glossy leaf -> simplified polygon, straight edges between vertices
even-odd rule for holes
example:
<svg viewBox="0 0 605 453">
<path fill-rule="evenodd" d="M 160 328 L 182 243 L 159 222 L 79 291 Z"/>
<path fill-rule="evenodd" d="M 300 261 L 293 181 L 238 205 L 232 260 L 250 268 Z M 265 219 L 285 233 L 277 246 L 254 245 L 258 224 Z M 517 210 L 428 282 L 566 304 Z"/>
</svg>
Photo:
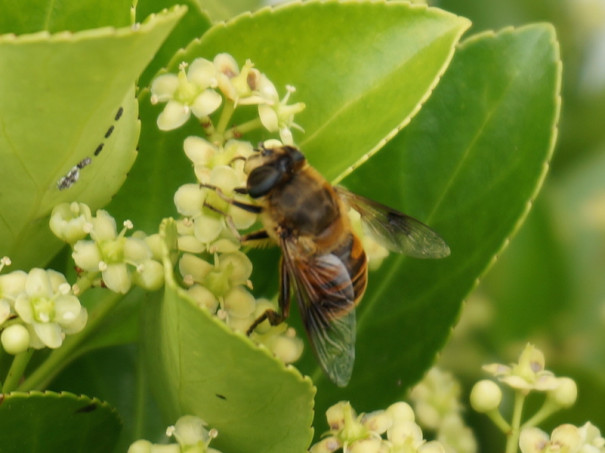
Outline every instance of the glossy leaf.
<svg viewBox="0 0 605 453">
<path fill-rule="evenodd" d="M 65 393 L 46 392 L 6 393 L 0 405 L 0 444 L 2 453 L 61 453 L 69 451 L 75 453 L 106 453 L 112 450 L 121 428 L 121 423 L 117 414 L 111 406 L 97 399 Z"/>
<path fill-rule="evenodd" d="M 219 437 L 211 444 L 222 451 L 281 453 L 305 451 L 311 440 L 313 432 L 311 428 L 314 389 L 311 383 L 293 368 L 282 364 L 265 349 L 257 347 L 244 335 L 238 334 L 197 306 L 174 281 L 171 263 L 166 250 L 164 259 L 166 283 L 163 300 L 147 303 L 144 321 L 143 345 L 150 376 L 154 377 L 150 384 L 168 423 L 174 423 L 179 416 L 187 414 L 197 415 L 219 431 Z M 163 224 L 162 233 L 169 245 L 175 240 L 175 225 L 169 220 Z"/>
<path fill-rule="evenodd" d="M 469 24 L 467 20 L 437 9 L 400 2 L 307 2 L 290 4 L 273 9 L 264 9 L 251 15 L 243 15 L 226 24 L 217 24 L 183 53 L 176 56 L 171 65 L 173 69 L 182 61 L 190 61 L 199 56 L 212 59 L 217 53 L 228 52 L 241 64 L 248 58 L 274 82 L 280 93 L 285 94 L 285 86 L 289 84 L 297 87 L 292 101 L 305 101 L 307 108 L 295 118 L 306 132 L 297 136 L 298 143 L 315 166 L 329 179 L 333 179 L 349 166 L 364 160 L 409 120 L 429 94 L 450 61 L 455 44 Z"/>
<path fill-rule="evenodd" d="M 456 320 L 463 299 L 524 219 L 544 179 L 553 148 L 559 110 L 560 64 L 553 28 L 546 25 L 536 25 L 475 36 L 461 45 L 447 73 L 416 119 L 384 149 L 345 181 L 350 189 L 401 209 L 428 224 L 441 234 L 451 247 L 451 256 L 442 260 L 416 260 L 402 256 L 391 256 L 378 272 L 371 274 L 367 295 L 358 310 L 357 362 L 349 388 L 338 390 L 328 383 L 310 357 L 301 367 L 309 371 L 318 387 L 318 413 L 338 399 L 350 399 L 359 410 L 381 407 L 402 396 L 405 389 L 422 375 L 446 340 Z"/>
<path fill-rule="evenodd" d="M 306 133 L 300 136 L 301 145 L 313 164 L 330 177 L 335 177 L 350 165 L 366 158 L 369 149 L 380 144 L 416 111 L 420 102 L 427 96 L 450 60 L 455 43 L 468 25 L 468 21 L 439 10 L 395 2 L 373 3 L 306 2 L 302 4 L 297 3 L 242 16 L 226 24 L 216 24 L 203 37 L 175 56 L 169 67 L 169 72 L 176 72 L 179 64 L 201 56 L 211 59 L 220 52 L 230 52 L 241 65 L 248 58 L 275 83 L 280 93 L 285 93 L 285 86 L 292 83 L 297 89 L 292 100 L 305 102 L 308 108 L 299 116 Z M 203 134 L 198 124 L 191 120 L 186 127 L 165 133 L 158 131 L 155 122 L 164 105 L 150 106 L 147 92 L 140 95 L 142 127 L 140 150 L 146 157 L 137 161 L 123 190 L 112 203 L 111 210 L 129 216 L 138 228 L 153 232 L 157 227 L 157 219 L 176 214 L 171 197 L 180 184 L 193 181 L 191 163 L 183 156 L 182 143 L 186 136 Z M 243 137 L 253 142 L 272 136 L 266 130 L 263 135 Z M 319 61 L 324 65 L 309 72 Z M 309 34 L 309 26 L 317 32 Z"/>
<path fill-rule="evenodd" d="M 136 155 L 135 151 L 139 130 L 136 101 L 134 97 L 134 81 L 182 14 L 182 7 L 150 18 L 135 31 L 131 27 L 119 29 L 107 28 L 51 35 L 45 32 L 16 37 L 7 35 L 0 38 L 0 59 L 3 69 L 0 87 L 2 130 L 0 134 L 0 191 L 3 195 L 0 201 L 0 249 L 11 257 L 16 268 L 44 264 L 62 245 L 52 237 L 47 225 L 49 211 L 58 203 L 77 199 L 97 208 L 108 202 L 121 185 Z M 60 179 L 76 170 L 80 173 L 79 181 L 59 191 Z M 116 120 L 121 106 L 124 110 L 120 119 Z M 85 158 L 91 161 L 83 165 Z"/>
</svg>

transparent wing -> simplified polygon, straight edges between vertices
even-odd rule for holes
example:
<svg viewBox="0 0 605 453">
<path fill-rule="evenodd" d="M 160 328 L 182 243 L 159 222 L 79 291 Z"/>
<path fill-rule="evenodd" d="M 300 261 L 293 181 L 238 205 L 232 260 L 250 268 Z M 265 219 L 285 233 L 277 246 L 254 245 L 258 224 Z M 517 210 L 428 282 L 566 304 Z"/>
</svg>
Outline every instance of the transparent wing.
<svg viewBox="0 0 605 453">
<path fill-rule="evenodd" d="M 291 277 L 303 322 L 314 351 L 323 370 L 335 384 L 341 387 L 346 386 L 350 379 L 354 365 L 356 328 L 354 292 L 350 276 L 345 266 L 339 258 L 332 254 L 325 254 L 306 259 L 299 257 L 293 244 L 285 240 L 282 246 L 287 270 Z"/>
<path fill-rule="evenodd" d="M 376 241 L 389 250 L 418 258 L 444 258 L 450 254 L 450 249 L 444 240 L 434 231 L 429 227 L 416 219 L 377 202 L 353 193 L 341 187 L 335 187 L 337 192 L 345 204 L 359 212 L 363 224 L 367 231 Z"/>
</svg>

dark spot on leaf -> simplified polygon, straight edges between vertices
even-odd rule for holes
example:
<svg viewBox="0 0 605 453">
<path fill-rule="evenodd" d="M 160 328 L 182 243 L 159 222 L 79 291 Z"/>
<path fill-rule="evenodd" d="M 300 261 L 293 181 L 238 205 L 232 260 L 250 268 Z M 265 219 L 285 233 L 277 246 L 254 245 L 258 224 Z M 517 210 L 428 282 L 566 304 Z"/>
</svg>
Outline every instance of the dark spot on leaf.
<svg viewBox="0 0 605 453">
<path fill-rule="evenodd" d="M 76 411 L 76 413 L 88 413 L 93 411 L 97 409 L 97 405 L 96 403 L 92 403 L 88 405 L 81 408 Z"/>
<path fill-rule="evenodd" d="M 220 399 L 225 400 L 227 399 L 224 395 L 220 394 L 216 393 L 218 394 L 214 394 Z"/>
</svg>

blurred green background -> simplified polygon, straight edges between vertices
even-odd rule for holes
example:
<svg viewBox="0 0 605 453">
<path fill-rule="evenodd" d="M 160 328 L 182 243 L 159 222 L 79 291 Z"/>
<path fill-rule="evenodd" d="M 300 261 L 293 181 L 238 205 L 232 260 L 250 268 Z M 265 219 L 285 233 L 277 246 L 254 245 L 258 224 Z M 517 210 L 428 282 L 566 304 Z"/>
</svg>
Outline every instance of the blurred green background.
<svg viewBox="0 0 605 453">
<path fill-rule="evenodd" d="M 428 3 L 472 19 L 473 26 L 467 34 L 542 21 L 553 23 L 558 34 L 563 62 L 562 112 L 558 142 L 547 180 L 526 222 L 467 301 L 451 340 L 438 361 L 463 380 L 467 395 L 474 380 L 488 376 L 480 372 L 480 364 L 494 362 L 505 363 L 515 361 L 526 342 L 534 342 L 545 354 L 547 367 L 557 374 L 574 378 L 579 386 L 579 399 L 575 406 L 552 417 L 542 428 L 549 430 L 564 421 L 578 425 L 590 420 L 603 431 L 605 427 L 605 288 L 605 0 L 439 0 Z M 474 425 L 481 444 L 480 451 L 498 451 L 503 439 L 483 417 L 469 412 L 467 416 Z"/>
</svg>

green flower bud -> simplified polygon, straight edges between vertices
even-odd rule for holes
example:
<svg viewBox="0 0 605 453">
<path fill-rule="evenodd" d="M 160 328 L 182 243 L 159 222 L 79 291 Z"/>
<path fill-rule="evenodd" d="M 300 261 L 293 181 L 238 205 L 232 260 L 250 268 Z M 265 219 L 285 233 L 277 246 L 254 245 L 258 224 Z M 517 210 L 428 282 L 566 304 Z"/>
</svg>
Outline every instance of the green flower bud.
<svg viewBox="0 0 605 453">
<path fill-rule="evenodd" d="M 144 261 L 138 265 L 135 273 L 133 273 L 133 283 L 149 291 L 155 291 L 162 287 L 164 283 L 164 269 L 161 263 L 157 261 L 149 259 Z"/>
<path fill-rule="evenodd" d="M 338 431 L 344 428 L 345 424 L 345 419 L 356 419 L 356 414 L 354 410 L 351 406 L 349 402 L 342 401 L 335 404 L 329 408 L 326 412 L 326 416 L 328 424 L 331 430 Z"/>
<path fill-rule="evenodd" d="M 213 242 L 209 248 L 209 253 L 219 253 L 226 254 L 235 252 L 239 251 L 240 245 L 239 243 L 229 239 L 224 238 L 220 238 Z"/>
<path fill-rule="evenodd" d="M 234 286 L 236 285 L 245 284 L 249 279 L 252 272 L 253 266 L 249 258 L 243 253 L 238 251 L 233 253 L 226 253 L 221 255 L 218 267 L 219 269 L 228 273 L 230 281 Z"/>
<path fill-rule="evenodd" d="M 179 260 L 179 270 L 182 277 L 191 276 L 194 282 L 202 282 L 209 272 L 213 271 L 213 267 L 211 264 L 195 255 L 187 253 L 184 253 Z"/>
<path fill-rule="evenodd" d="M 205 244 L 199 241 L 195 236 L 191 235 L 184 235 L 178 237 L 177 241 L 177 245 L 179 250 L 184 252 L 195 253 L 200 253 L 206 250 Z"/>
<path fill-rule="evenodd" d="M 74 245 L 72 257 L 76 265 L 82 269 L 91 272 L 99 271 L 99 264 L 102 259 L 100 252 L 95 242 L 91 241 L 80 240 Z"/>
<path fill-rule="evenodd" d="M 124 259 L 128 262 L 134 263 L 143 262 L 151 259 L 152 255 L 151 251 L 144 240 L 130 237 L 123 240 L 123 253 Z"/>
<path fill-rule="evenodd" d="M 118 263 L 114 264 L 107 264 L 105 268 L 102 271 L 102 275 L 103 281 L 106 287 L 115 292 L 118 293 L 126 294 L 131 287 L 132 283 L 131 277 L 128 271 L 126 264 L 122 263 Z"/>
<path fill-rule="evenodd" d="M 0 339 L 3 349 L 9 354 L 16 355 L 27 350 L 30 344 L 30 337 L 28 329 L 24 326 L 20 324 L 14 324 L 5 328 L 0 335 Z"/>
<path fill-rule="evenodd" d="M 415 423 L 411 421 L 403 421 L 399 422 L 395 422 L 387 431 L 387 439 L 395 446 L 400 446 L 409 445 L 417 448 L 424 443 L 421 428 Z"/>
<path fill-rule="evenodd" d="M 51 230 L 57 237 L 65 242 L 72 244 L 87 236 L 91 230 L 92 226 L 91 222 L 92 216 L 90 209 L 86 204 L 73 202 L 71 203 L 65 203 L 55 206 L 51 214 L 49 222 L 49 226 Z"/>
<path fill-rule="evenodd" d="M 295 336 L 287 335 L 276 335 L 268 339 L 266 343 L 268 347 L 273 353 L 278 358 L 285 363 L 292 363 L 298 360 L 302 354 L 304 346 L 303 340 Z"/>
<path fill-rule="evenodd" d="M 95 217 L 91 221 L 92 225 L 91 237 L 97 242 L 111 240 L 115 240 L 117 233 L 116 223 L 114 218 L 106 211 L 102 210 L 98 210 Z"/>
<path fill-rule="evenodd" d="M 409 421 L 414 422 L 415 418 L 414 412 L 410 405 L 404 402 L 398 402 L 391 405 L 386 409 L 386 413 L 393 419 L 393 422 L 398 422 Z"/>
<path fill-rule="evenodd" d="M 199 306 L 208 309 L 212 314 L 216 313 L 219 305 L 219 301 L 213 293 L 206 288 L 200 285 L 196 284 L 187 289 L 188 293 L 196 303 Z"/>
<path fill-rule="evenodd" d="M 574 380 L 567 377 L 557 378 L 557 387 L 553 390 L 548 391 L 547 397 L 552 401 L 563 408 L 571 407 L 577 401 L 577 386 Z"/>
<path fill-rule="evenodd" d="M 237 318 L 250 318 L 255 309 L 255 299 L 243 286 L 236 286 L 227 293 L 224 298 L 224 309 L 228 312 L 229 316 Z"/>
<path fill-rule="evenodd" d="M 473 409 L 480 413 L 486 413 L 497 409 L 502 401 L 502 393 L 500 388 L 497 384 L 490 380 L 481 380 L 474 385 L 471 391 L 470 398 L 470 402 Z"/>
<path fill-rule="evenodd" d="M 194 416 L 186 415 L 178 419 L 175 425 L 172 433 L 181 447 L 192 446 L 200 443 L 204 443 L 210 440 L 208 432 L 205 427 L 206 423 L 198 417 Z"/>
</svg>

